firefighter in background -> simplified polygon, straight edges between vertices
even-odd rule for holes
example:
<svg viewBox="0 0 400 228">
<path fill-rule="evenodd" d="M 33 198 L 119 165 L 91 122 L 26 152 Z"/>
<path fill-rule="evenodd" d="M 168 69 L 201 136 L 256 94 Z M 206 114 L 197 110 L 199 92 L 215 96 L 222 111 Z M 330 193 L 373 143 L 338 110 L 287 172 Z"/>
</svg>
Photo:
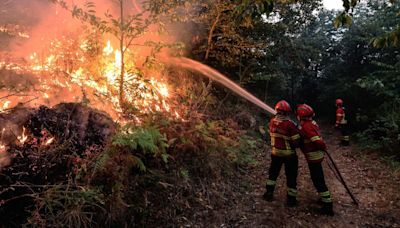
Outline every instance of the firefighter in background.
<svg viewBox="0 0 400 228">
<path fill-rule="evenodd" d="M 310 172 L 311 177 L 313 184 L 318 192 L 323 206 L 321 210 L 322 214 L 332 216 L 334 215 L 333 209 L 333 205 L 331 195 L 326 185 L 322 166 L 322 162 L 324 158 L 324 154 L 327 150 L 326 145 L 323 140 L 319 131 L 319 127 L 315 121 L 313 121 L 314 112 L 312 108 L 306 104 L 303 104 L 298 106 L 296 111 L 298 120 L 300 121 L 300 132 L 302 139 L 301 149 L 306 158 Z"/>
<path fill-rule="evenodd" d="M 272 151 L 271 156 L 271 164 L 269 170 L 269 177 L 266 183 L 266 191 L 263 196 L 264 199 L 268 201 L 272 201 L 277 179 L 283 164 L 285 167 L 285 172 L 287 184 L 287 204 L 290 208 L 297 204 L 296 196 L 297 198 L 297 186 L 298 164 L 298 158 L 295 149 L 299 147 L 300 143 L 300 136 L 299 131 L 295 124 L 289 119 L 289 115 L 291 112 L 291 108 L 287 101 L 281 100 L 276 104 L 275 109 L 277 113 L 275 117 L 270 120 L 269 127 Z"/>
<path fill-rule="evenodd" d="M 343 100 L 341 99 L 336 99 L 336 120 L 335 127 L 339 129 L 341 133 L 341 143 L 343 146 L 347 146 L 349 145 L 349 141 L 350 139 L 348 131 L 347 122 L 345 114 L 345 109 L 343 106 Z"/>
</svg>

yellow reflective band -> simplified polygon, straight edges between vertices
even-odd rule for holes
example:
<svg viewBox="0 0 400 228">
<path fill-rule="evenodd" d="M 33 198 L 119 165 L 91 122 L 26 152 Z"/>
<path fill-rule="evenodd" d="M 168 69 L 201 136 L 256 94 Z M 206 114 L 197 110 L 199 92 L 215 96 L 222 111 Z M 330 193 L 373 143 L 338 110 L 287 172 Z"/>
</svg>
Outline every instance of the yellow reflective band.
<svg viewBox="0 0 400 228">
<path fill-rule="evenodd" d="M 287 150 L 291 150 L 292 149 L 288 140 L 285 140 L 286 151 Z"/>
<path fill-rule="evenodd" d="M 293 196 L 296 197 L 297 195 L 297 190 L 292 188 L 288 188 L 287 193 L 289 196 Z"/>
<path fill-rule="evenodd" d="M 271 180 L 267 180 L 267 181 L 266 185 L 273 186 L 277 185 L 276 184 L 276 181 Z"/>
<path fill-rule="evenodd" d="M 325 191 L 327 192 L 321 192 L 319 193 L 320 197 L 330 197 L 330 195 L 331 195 L 329 191 Z"/>
<path fill-rule="evenodd" d="M 286 140 L 290 140 L 290 137 L 277 133 L 270 133 L 271 138 L 274 138 L 272 137 L 277 138 L 282 138 Z"/>
<path fill-rule="evenodd" d="M 289 139 L 289 137 L 283 135 L 278 133 L 270 133 L 270 137 L 273 138 L 278 138 Z"/>
<path fill-rule="evenodd" d="M 292 140 L 300 139 L 300 134 L 297 134 L 290 137 Z"/>
<path fill-rule="evenodd" d="M 278 133 L 270 133 L 270 137 L 273 138 L 282 138 L 286 140 L 293 140 L 300 139 L 300 134 L 298 134 L 288 137 L 290 136 L 286 136 Z"/>
<path fill-rule="evenodd" d="M 319 136 L 315 136 L 310 139 L 312 142 L 316 141 L 321 140 L 321 137 Z"/>
<path fill-rule="evenodd" d="M 344 114 L 337 114 L 337 116 L 344 116 Z"/>
<path fill-rule="evenodd" d="M 325 203 L 329 203 L 332 202 L 332 198 L 321 198 L 321 201 Z"/>
<path fill-rule="evenodd" d="M 305 155 L 308 161 L 316 161 L 320 160 L 324 158 L 324 151 L 317 151 L 313 152 L 306 152 Z"/>
<path fill-rule="evenodd" d="M 274 147 L 272 147 L 272 154 L 279 157 L 285 157 L 290 156 L 295 154 L 295 150 L 281 150 Z"/>
</svg>

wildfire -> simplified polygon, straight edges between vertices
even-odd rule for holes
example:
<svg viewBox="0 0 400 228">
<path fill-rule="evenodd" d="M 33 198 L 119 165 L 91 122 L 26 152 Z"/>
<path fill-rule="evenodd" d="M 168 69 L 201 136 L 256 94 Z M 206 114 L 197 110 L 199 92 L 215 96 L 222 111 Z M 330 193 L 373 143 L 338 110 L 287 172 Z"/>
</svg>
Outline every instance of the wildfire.
<svg viewBox="0 0 400 228">
<path fill-rule="evenodd" d="M 106 111 L 115 119 L 119 121 L 123 118 L 119 97 L 121 68 L 121 50 L 113 47 L 112 43 L 109 39 L 96 55 L 95 62 L 88 55 L 90 48 L 90 42 L 85 39 L 69 40 L 65 37 L 52 41 L 45 52 L 34 52 L 28 56 L 28 64 L 24 63 L 12 63 L 0 62 L 0 66 L 18 73 L 32 73 L 37 76 L 39 82 L 34 90 L 25 92 L 30 96 L 20 97 L 17 101 L 13 98 L 0 104 L 0 113 L 8 109 L 13 105 L 19 102 L 25 102 L 30 99 L 37 99 L 35 105 L 42 104 L 53 105 L 63 102 L 74 102 L 82 100 L 85 98 L 89 101 L 91 106 Z M 139 114 L 158 112 L 170 113 L 170 117 L 180 119 L 181 114 L 175 111 L 171 112 L 173 100 L 173 95 L 170 90 L 169 85 L 158 76 L 143 75 L 141 71 L 136 68 L 135 53 L 128 49 L 125 51 L 124 94 L 124 98 L 134 109 Z M 65 46 L 74 44 L 69 49 Z M 136 117 L 131 116 L 136 123 Z"/>
</svg>

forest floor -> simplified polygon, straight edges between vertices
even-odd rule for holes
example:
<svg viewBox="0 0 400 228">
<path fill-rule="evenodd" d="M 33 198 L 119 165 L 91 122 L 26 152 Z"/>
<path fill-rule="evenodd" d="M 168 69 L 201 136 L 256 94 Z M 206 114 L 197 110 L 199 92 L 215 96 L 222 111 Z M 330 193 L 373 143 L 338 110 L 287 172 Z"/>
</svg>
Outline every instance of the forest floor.
<svg viewBox="0 0 400 228">
<path fill-rule="evenodd" d="M 286 197 L 285 175 L 282 168 L 278 181 L 273 202 L 267 202 L 262 199 L 267 170 L 270 163 L 270 150 L 268 145 L 265 151 L 260 151 L 255 154 L 257 164 L 247 171 L 248 183 L 241 183 L 242 186 L 246 186 L 246 191 L 234 195 L 229 206 L 213 212 L 212 224 L 208 224 L 209 227 L 340 227 L 400 227 L 400 172 L 393 170 L 374 153 L 360 153 L 354 146 L 344 147 L 339 146 L 337 133 L 332 128 L 324 127 L 322 133 L 327 144 L 329 152 L 334 159 L 349 187 L 359 202 L 359 207 L 355 206 L 343 186 L 336 178 L 333 171 L 329 168 L 326 157 L 323 164 L 327 185 L 333 196 L 335 216 L 331 217 L 318 215 L 319 206 L 317 202 L 318 196 L 312 184 L 304 156 L 299 151 L 298 202 L 298 206 L 294 208 L 285 207 Z"/>
</svg>

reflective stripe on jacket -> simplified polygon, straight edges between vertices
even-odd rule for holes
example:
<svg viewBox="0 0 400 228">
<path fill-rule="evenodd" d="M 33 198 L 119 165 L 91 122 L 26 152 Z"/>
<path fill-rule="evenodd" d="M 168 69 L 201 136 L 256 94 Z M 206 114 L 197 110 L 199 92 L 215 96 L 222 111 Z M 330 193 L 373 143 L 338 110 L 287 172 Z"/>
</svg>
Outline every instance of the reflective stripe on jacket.
<svg viewBox="0 0 400 228">
<path fill-rule="evenodd" d="M 281 157 L 286 157 L 290 156 L 295 155 L 295 148 L 299 147 L 300 141 L 300 135 L 298 130 L 294 123 L 287 117 L 279 114 L 271 120 L 269 126 L 271 140 L 272 152 L 273 155 Z"/>
<path fill-rule="evenodd" d="M 300 132 L 303 139 L 303 144 L 301 145 L 301 149 L 302 151 L 305 155 L 308 162 L 320 162 L 323 160 L 325 151 L 326 151 L 326 146 L 321 136 L 319 129 L 319 127 L 315 121 L 311 120 L 303 120 L 301 121 Z"/>
</svg>

